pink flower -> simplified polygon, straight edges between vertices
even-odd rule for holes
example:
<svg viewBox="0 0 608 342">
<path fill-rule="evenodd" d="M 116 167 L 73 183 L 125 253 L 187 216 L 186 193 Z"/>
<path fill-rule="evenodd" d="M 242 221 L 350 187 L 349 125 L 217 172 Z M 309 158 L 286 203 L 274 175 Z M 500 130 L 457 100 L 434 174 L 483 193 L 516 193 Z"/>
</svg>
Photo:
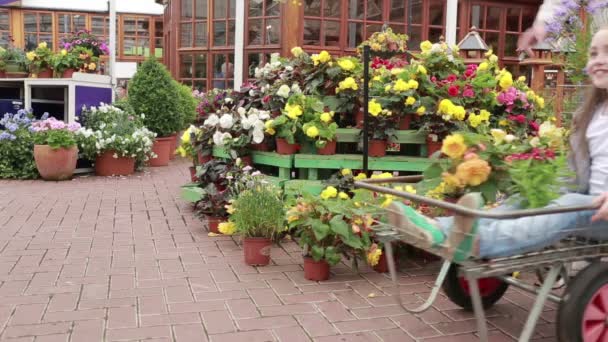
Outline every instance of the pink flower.
<svg viewBox="0 0 608 342">
<path fill-rule="evenodd" d="M 447 83 L 448 82 L 451 83 L 455 82 L 458 78 L 456 75 L 452 74 L 450 75 L 446 78 Z"/>
<path fill-rule="evenodd" d="M 475 97 L 475 93 L 473 89 L 471 88 L 466 88 L 463 92 L 463 97 L 471 98 Z"/>
<path fill-rule="evenodd" d="M 464 76 L 467 78 L 471 78 L 475 76 L 475 70 L 473 69 L 468 69 L 464 72 Z"/>
<path fill-rule="evenodd" d="M 526 118 L 524 115 L 520 114 L 521 115 L 510 115 L 506 118 L 509 120 L 524 124 L 526 122 Z"/>
<path fill-rule="evenodd" d="M 450 86 L 448 90 L 448 94 L 453 97 L 458 96 L 459 94 L 459 87 L 455 85 L 451 86 Z"/>
<path fill-rule="evenodd" d="M 534 121 L 530 121 L 529 124 L 530 127 L 536 132 L 538 131 L 540 127 L 538 123 Z"/>
</svg>

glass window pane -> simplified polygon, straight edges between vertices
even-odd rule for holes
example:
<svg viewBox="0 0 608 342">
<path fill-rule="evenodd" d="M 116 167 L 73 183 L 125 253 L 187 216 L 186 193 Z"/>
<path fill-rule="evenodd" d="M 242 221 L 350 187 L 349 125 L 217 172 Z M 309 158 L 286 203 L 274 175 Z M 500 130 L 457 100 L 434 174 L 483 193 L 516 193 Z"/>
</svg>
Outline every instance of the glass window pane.
<svg viewBox="0 0 608 342">
<path fill-rule="evenodd" d="M 225 55 L 217 54 L 216 53 L 213 57 L 213 73 L 214 71 L 213 77 L 216 78 L 226 78 L 224 71 L 226 67 L 226 60 Z"/>
<path fill-rule="evenodd" d="M 364 0 L 349 0 L 349 18 L 352 19 L 363 19 L 364 15 Z"/>
<path fill-rule="evenodd" d="M 520 31 L 519 24 L 519 20 L 521 9 L 519 8 L 508 8 L 507 11 L 507 31 L 511 31 L 518 32 Z"/>
<path fill-rule="evenodd" d="M 214 46 L 225 46 L 226 44 L 226 23 L 223 21 L 217 21 L 215 22 L 214 23 L 214 38 L 213 42 Z"/>
<path fill-rule="evenodd" d="M 25 35 L 25 50 L 29 51 L 34 49 L 36 48 L 38 43 L 37 38 L 37 34 L 33 33 L 29 33 Z"/>
<path fill-rule="evenodd" d="M 9 46 L 10 40 L 10 33 L 5 31 L 0 33 L 0 46 L 6 48 Z"/>
<path fill-rule="evenodd" d="M 361 44 L 364 39 L 363 36 L 363 24 L 359 23 L 349 23 L 348 38 L 348 47 L 351 48 L 355 48 Z"/>
<path fill-rule="evenodd" d="M 6 31 L 10 30 L 9 16 L 8 12 L 0 12 L 0 30 Z"/>
<path fill-rule="evenodd" d="M 163 56 L 163 49 L 164 39 L 162 38 L 156 38 L 155 41 L 155 48 L 154 53 L 155 51 L 155 56 L 159 58 Z"/>
<path fill-rule="evenodd" d="M 495 51 L 495 53 L 498 53 L 499 33 L 494 33 L 486 32 L 484 35 L 484 39 L 487 45 Z"/>
<path fill-rule="evenodd" d="M 52 33 L 52 14 L 40 14 L 40 32 L 45 32 Z"/>
<path fill-rule="evenodd" d="M 164 33 L 163 28 L 163 21 L 159 20 L 156 20 L 155 23 L 155 31 L 154 33 L 155 37 L 163 37 Z"/>
<path fill-rule="evenodd" d="M 280 3 L 274 0 L 265 0 L 265 16 L 279 16 L 280 12 Z"/>
<path fill-rule="evenodd" d="M 229 21 L 229 27 L 227 35 L 228 40 L 228 44 L 229 46 L 233 46 L 234 45 L 235 35 L 235 21 Z"/>
<path fill-rule="evenodd" d="M 73 16 L 73 23 L 74 29 L 75 31 L 84 30 L 86 29 L 86 21 L 87 15 L 86 15 L 77 14 Z"/>
<path fill-rule="evenodd" d="M 517 43 L 519 35 L 508 34 L 504 36 L 506 37 L 505 38 L 504 55 L 507 56 L 517 56 Z"/>
<path fill-rule="evenodd" d="M 327 17 L 336 18 L 340 18 L 341 16 L 341 1 L 328 0 L 324 0 L 324 16 Z"/>
<path fill-rule="evenodd" d="M 71 20 L 71 16 L 67 14 L 62 14 L 58 15 L 58 32 L 61 33 L 68 33 L 73 32 L 73 30 Z"/>
<path fill-rule="evenodd" d="M 383 0 L 368 0 L 367 5 L 367 19 L 370 20 L 378 21 L 382 21 L 382 8 Z"/>
<path fill-rule="evenodd" d="M 366 38 L 369 38 L 373 33 L 382 31 L 382 26 L 384 25 L 376 24 L 370 24 L 372 25 L 367 25 L 366 34 Z"/>
<path fill-rule="evenodd" d="M 438 1 L 434 0 L 430 2 L 429 7 L 429 21 L 430 25 L 438 25 L 436 26 L 444 25 L 444 1 Z"/>
<path fill-rule="evenodd" d="M 304 15 L 306 16 L 310 16 L 321 17 L 321 4 L 322 0 L 309 0 L 304 3 Z"/>
<path fill-rule="evenodd" d="M 257 68 L 260 64 L 263 59 L 263 58 L 262 54 L 256 53 L 250 53 L 247 58 L 248 60 L 248 75 L 250 78 L 254 77 L 255 73 L 255 68 Z"/>
<path fill-rule="evenodd" d="M 106 30 L 107 26 L 106 26 L 109 19 L 107 18 L 95 16 L 91 18 L 91 32 L 96 35 L 105 35 Z"/>
<path fill-rule="evenodd" d="M 262 43 L 262 36 L 264 31 L 262 26 L 263 24 L 263 20 L 261 19 L 256 19 L 254 20 L 249 20 L 248 27 L 248 39 L 249 45 L 261 45 Z"/>
<path fill-rule="evenodd" d="M 217 0 L 212 3 L 214 3 L 214 7 L 213 18 L 215 19 L 226 18 L 227 16 L 227 1 L 217 1 Z"/>
<path fill-rule="evenodd" d="M 340 46 L 340 22 L 336 21 L 325 21 L 324 26 L 325 46 Z"/>
<path fill-rule="evenodd" d="M 476 28 L 480 29 L 484 28 L 481 25 L 481 19 L 482 7 L 478 5 L 473 5 L 471 8 L 471 26 L 475 26 Z"/>
<path fill-rule="evenodd" d="M 439 41 L 441 36 L 444 34 L 443 29 L 444 28 L 429 28 L 429 40 L 432 42 L 437 42 Z"/>
<path fill-rule="evenodd" d="M 422 24 L 422 12 L 423 14 L 422 5 L 422 1 L 412 1 L 411 7 L 411 15 L 407 14 L 409 18 L 410 15 L 411 17 L 413 25 L 414 24 Z M 409 6 L 407 10 L 410 10 Z"/>
<path fill-rule="evenodd" d="M 523 8 L 522 11 L 522 30 L 525 30 L 533 25 L 534 21 L 536 17 L 536 10 L 531 8 Z"/>
<path fill-rule="evenodd" d="M 136 28 L 138 37 L 139 36 L 149 36 L 149 27 L 150 27 L 149 23 L 150 19 L 148 18 L 142 19 L 144 18 L 138 18 L 136 24 Z"/>
<path fill-rule="evenodd" d="M 279 44 L 280 34 L 280 19 L 269 19 L 271 20 L 266 20 L 267 25 L 266 26 L 266 32 L 265 43 L 268 44 Z"/>
<path fill-rule="evenodd" d="M 193 16 L 193 0 L 181 0 L 181 14 L 182 20 L 187 20 L 192 18 Z"/>
<path fill-rule="evenodd" d="M 413 26 L 412 25 L 410 35 L 409 33 L 408 46 L 413 50 L 419 50 L 420 43 L 422 42 L 422 28 L 419 26 Z"/>
<path fill-rule="evenodd" d="M 25 13 L 24 16 L 24 28 L 25 32 L 37 32 L 37 16 L 38 15 L 34 14 Z"/>
<path fill-rule="evenodd" d="M 194 46 L 198 47 L 201 46 L 207 46 L 208 40 L 207 22 L 198 22 L 196 23 L 195 24 L 195 42 Z"/>
<path fill-rule="evenodd" d="M 263 0 L 250 0 L 249 3 L 249 17 L 261 17 L 263 12 Z"/>
<path fill-rule="evenodd" d="M 195 58 L 195 67 L 194 78 L 206 78 L 207 76 L 207 55 L 205 54 L 197 54 Z"/>
<path fill-rule="evenodd" d="M 181 42 L 180 46 L 185 47 L 191 47 L 192 45 L 192 24 L 190 23 L 182 23 L 180 29 Z"/>
<path fill-rule="evenodd" d="M 316 20 L 308 19 L 304 21 L 303 38 L 303 45 L 321 45 L 321 39 L 320 41 L 321 35 L 321 20 Z"/>
<path fill-rule="evenodd" d="M 206 82 L 204 81 L 198 81 L 198 80 L 194 82 L 192 86 L 193 86 L 193 88 L 202 92 L 206 91 Z"/>
<path fill-rule="evenodd" d="M 150 56 L 150 52 L 149 39 L 145 38 L 138 38 L 136 48 L 136 54 L 139 56 L 143 55 L 144 57 L 148 57 Z"/>
<path fill-rule="evenodd" d="M 206 19 L 207 17 L 207 0 L 195 0 L 195 11 L 196 19 Z"/>
<path fill-rule="evenodd" d="M 132 18 L 125 18 L 123 21 L 123 27 L 122 27 L 124 36 L 125 35 L 132 35 L 130 36 L 136 35 L 136 20 Z"/>
<path fill-rule="evenodd" d="M 405 14 L 407 3 L 409 3 L 413 0 L 391 0 L 390 9 L 389 20 L 392 21 L 401 22 L 405 22 L 406 20 Z"/>
<path fill-rule="evenodd" d="M 234 18 L 236 17 L 235 13 L 236 7 L 236 0 L 230 0 L 229 15 L 230 18 Z"/>
<path fill-rule="evenodd" d="M 192 55 L 188 54 L 183 54 L 185 55 L 180 55 L 180 77 L 187 78 L 191 78 L 193 73 L 192 72 Z"/>
<path fill-rule="evenodd" d="M 493 7 L 488 7 L 487 14 L 486 19 L 485 17 L 486 23 L 486 29 L 497 30 L 499 30 L 500 17 L 501 13 L 501 8 Z"/>
<path fill-rule="evenodd" d="M 132 37 L 123 37 L 123 54 L 126 55 L 132 56 L 137 55 L 136 42 L 136 38 Z"/>
</svg>

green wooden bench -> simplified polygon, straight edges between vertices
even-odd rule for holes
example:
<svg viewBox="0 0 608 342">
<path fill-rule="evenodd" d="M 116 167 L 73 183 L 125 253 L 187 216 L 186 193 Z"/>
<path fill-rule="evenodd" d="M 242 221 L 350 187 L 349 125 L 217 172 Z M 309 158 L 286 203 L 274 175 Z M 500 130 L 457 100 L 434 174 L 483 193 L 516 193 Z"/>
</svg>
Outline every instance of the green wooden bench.
<svg viewBox="0 0 608 342">
<path fill-rule="evenodd" d="M 278 168 L 278 177 L 281 179 L 291 179 L 291 170 L 293 166 L 294 155 L 283 155 L 273 152 L 268 152 L 252 151 L 252 159 L 254 164 L 264 165 L 276 167 Z M 222 158 L 229 159 L 230 157 L 224 148 L 218 147 L 213 147 L 213 156 L 218 158 Z"/>
</svg>

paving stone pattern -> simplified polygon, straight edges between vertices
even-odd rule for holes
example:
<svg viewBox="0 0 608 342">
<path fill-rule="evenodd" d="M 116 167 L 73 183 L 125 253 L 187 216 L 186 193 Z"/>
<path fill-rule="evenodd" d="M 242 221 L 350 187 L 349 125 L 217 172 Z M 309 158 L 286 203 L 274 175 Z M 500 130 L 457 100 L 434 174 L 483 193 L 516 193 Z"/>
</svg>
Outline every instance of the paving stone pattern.
<svg viewBox="0 0 608 342">
<path fill-rule="evenodd" d="M 149 341 L 247 341 L 251 342 L 276 341 L 430 341 L 478 341 L 473 315 L 460 309 L 442 296 L 429 311 L 419 315 L 408 314 L 396 306 L 390 294 L 395 292 L 387 276 L 368 269 L 361 269 L 359 275 L 344 263 L 332 268 L 333 276 L 329 281 L 318 283 L 303 279 L 301 252 L 295 243 L 287 242 L 272 251 L 272 265 L 258 268 L 245 266 L 239 241 L 230 237 L 208 237 L 204 223 L 194 217 L 191 206 L 179 199 L 179 186 L 187 181 L 187 163 L 175 160 L 169 167 L 157 168 L 126 178 L 81 177 L 62 183 L 38 181 L 0 181 L 0 341 Z M 492 341 L 514 341 L 534 300 L 529 294 L 511 290 L 488 314 Z M 413 305 L 420 302 L 429 293 L 438 265 L 420 260 L 412 260 L 402 267 L 401 292 L 404 301 Z M 554 341 L 555 306 L 547 306 L 536 329 L 535 341 Z"/>
</svg>

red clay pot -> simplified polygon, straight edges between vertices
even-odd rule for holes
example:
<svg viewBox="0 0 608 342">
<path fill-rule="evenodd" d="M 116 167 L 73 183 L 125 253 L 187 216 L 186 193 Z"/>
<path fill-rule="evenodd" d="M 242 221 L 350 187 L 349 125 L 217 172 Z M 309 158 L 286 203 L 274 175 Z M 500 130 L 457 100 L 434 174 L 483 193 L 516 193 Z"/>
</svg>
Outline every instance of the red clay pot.
<svg viewBox="0 0 608 342">
<path fill-rule="evenodd" d="M 49 68 L 45 68 L 37 73 L 38 74 L 34 74 L 32 73 L 30 77 L 35 78 L 52 78 L 53 74 L 52 71 L 53 70 Z"/>
<path fill-rule="evenodd" d="M 336 140 L 332 141 L 328 141 L 325 146 L 326 147 L 321 148 L 317 148 L 317 154 L 320 155 L 334 155 L 336 154 L 336 150 L 337 142 Z"/>
<path fill-rule="evenodd" d="M 73 77 L 73 73 L 77 71 L 74 69 L 65 69 L 62 74 L 62 78 L 71 78 Z"/>
<path fill-rule="evenodd" d="M 171 145 L 170 149 L 171 151 L 170 156 L 170 160 L 173 160 L 176 156 L 175 152 L 177 147 L 178 134 L 175 134 L 171 136 L 174 139 L 171 141 Z"/>
<path fill-rule="evenodd" d="M 404 114 L 404 115 L 400 117 L 400 119 L 398 129 L 401 130 L 409 130 L 412 118 L 411 114 Z"/>
<path fill-rule="evenodd" d="M 223 222 L 227 222 L 225 218 L 216 217 L 212 216 L 207 216 L 208 230 L 209 232 L 217 234 L 221 234 L 218 228 L 219 224 Z"/>
<path fill-rule="evenodd" d="M 442 144 L 442 140 L 434 141 L 430 138 L 428 136 L 426 140 L 427 150 L 427 156 L 429 157 L 436 152 L 441 150 Z"/>
<path fill-rule="evenodd" d="M 191 182 L 196 183 L 194 182 L 198 182 L 198 178 L 196 176 L 196 167 L 194 166 L 190 166 L 189 169 L 191 178 Z"/>
<path fill-rule="evenodd" d="M 264 266 L 268 265 L 270 261 L 271 245 L 271 240 L 267 238 L 253 238 L 244 238 L 243 244 L 245 263 L 251 266 Z"/>
<path fill-rule="evenodd" d="M 285 155 L 289 155 L 296 154 L 299 148 L 299 144 L 290 144 L 284 139 L 280 138 L 276 138 L 277 149 L 277 153 L 280 154 Z"/>
<path fill-rule="evenodd" d="M 212 157 L 214 156 L 210 155 L 203 156 L 201 152 L 198 152 L 197 156 L 198 158 L 198 164 L 201 165 L 202 165 L 208 162 L 214 158 Z"/>
<path fill-rule="evenodd" d="M 370 157 L 383 157 L 386 155 L 387 141 L 383 140 L 370 140 L 369 142 L 368 149 L 368 153 Z"/>
<path fill-rule="evenodd" d="M 114 158 L 115 151 L 109 150 L 97 156 L 95 162 L 95 174 L 98 176 L 124 176 L 133 174 L 135 171 L 135 158 L 130 158 L 124 157 Z"/>
<path fill-rule="evenodd" d="M 171 147 L 173 136 L 166 137 L 156 138 L 152 148 L 153 152 L 158 156 L 155 158 L 149 160 L 149 165 L 154 167 L 165 166 L 169 165 L 170 156 L 172 153 Z"/>
<path fill-rule="evenodd" d="M 73 175 L 76 166 L 78 154 L 78 148 L 74 146 L 70 148 L 65 148 L 53 149 L 48 145 L 34 145 L 34 156 L 36 165 L 39 173 L 44 180 L 58 181 L 70 179 Z"/>
<path fill-rule="evenodd" d="M 355 116 L 356 128 L 362 129 L 364 126 L 364 118 L 363 109 L 361 108 L 356 112 Z"/>
<path fill-rule="evenodd" d="M 270 151 L 270 147 L 268 145 L 266 141 L 261 142 L 263 143 L 257 144 L 251 144 L 251 148 L 252 150 L 265 152 Z"/>
<path fill-rule="evenodd" d="M 6 71 L 0 71 L 0 78 L 4 78 L 8 77 L 6 75 Z"/>
<path fill-rule="evenodd" d="M 253 164 L 252 156 L 250 155 L 246 155 L 248 156 L 244 156 L 240 157 L 241 159 L 242 164 L 246 166 L 252 166 Z"/>
<path fill-rule="evenodd" d="M 304 275 L 306 279 L 316 281 L 321 281 L 329 279 L 329 271 L 330 267 L 328 263 L 324 260 L 318 262 L 314 261 L 311 257 L 304 257 Z"/>
</svg>

